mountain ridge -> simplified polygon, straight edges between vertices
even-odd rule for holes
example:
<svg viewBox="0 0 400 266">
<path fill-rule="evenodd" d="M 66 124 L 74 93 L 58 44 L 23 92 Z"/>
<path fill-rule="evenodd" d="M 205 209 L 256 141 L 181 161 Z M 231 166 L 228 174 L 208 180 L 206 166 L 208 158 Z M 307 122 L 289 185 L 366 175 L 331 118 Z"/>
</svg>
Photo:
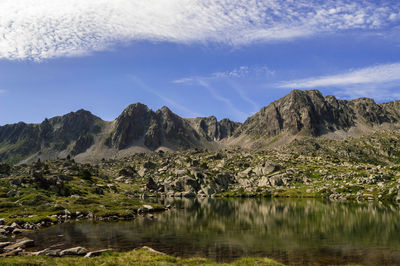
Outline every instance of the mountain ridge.
<svg viewBox="0 0 400 266">
<path fill-rule="evenodd" d="M 68 114 L 47 119 L 38 124 L 27 124 L 22 122 L 0 126 L 0 162 L 29 162 L 39 159 L 52 159 L 69 155 L 81 161 L 98 161 L 104 158 L 120 158 L 134 153 L 156 151 L 160 150 L 169 151 L 192 149 L 200 149 L 215 150 L 237 146 L 254 149 L 264 149 L 274 142 L 279 145 L 286 144 L 301 136 L 313 137 L 342 138 L 348 136 L 360 135 L 384 129 L 392 129 L 396 130 L 400 128 L 400 101 L 395 101 L 377 104 L 373 99 L 361 98 L 350 100 L 341 100 L 332 95 L 324 96 L 317 90 L 292 90 L 290 93 L 266 106 L 242 123 L 232 121 L 228 119 L 217 120 L 215 116 L 191 118 L 183 118 L 175 114 L 166 106 L 154 111 L 141 103 L 130 104 L 114 121 L 105 121 L 88 111 L 82 109 Z"/>
</svg>

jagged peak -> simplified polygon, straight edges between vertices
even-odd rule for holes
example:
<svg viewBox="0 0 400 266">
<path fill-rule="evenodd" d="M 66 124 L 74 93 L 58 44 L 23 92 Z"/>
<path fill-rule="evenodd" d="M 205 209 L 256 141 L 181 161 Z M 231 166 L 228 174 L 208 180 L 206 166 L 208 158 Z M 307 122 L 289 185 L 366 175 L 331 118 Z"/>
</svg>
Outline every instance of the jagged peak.
<svg viewBox="0 0 400 266">
<path fill-rule="evenodd" d="M 148 108 L 148 106 L 139 102 L 136 103 L 132 104 L 131 104 L 124 109 L 117 119 L 118 120 L 122 118 L 122 117 L 126 117 L 133 116 L 137 114 L 141 114 L 148 113 L 152 112 L 152 110 Z"/>
<path fill-rule="evenodd" d="M 323 97 L 322 93 L 318 90 L 316 89 L 308 90 L 304 90 L 294 89 L 287 95 L 290 96 L 300 96 L 306 95 L 311 96 L 315 95 L 319 97 Z"/>
<path fill-rule="evenodd" d="M 359 97 L 361 98 L 354 99 L 349 102 L 357 103 L 366 104 L 371 104 L 375 105 L 376 103 L 374 99 L 366 97 Z"/>
<path fill-rule="evenodd" d="M 138 102 L 136 103 L 134 103 L 127 106 L 124 110 L 125 111 L 127 111 L 137 109 L 144 109 L 149 110 L 148 106 L 142 103 Z"/>
<path fill-rule="evenodd" d="M 170 114 L 173 113 L 167 106 L 164 106 L 158 110 L 157 111 L 157 112 L 166 113 Z"/>
</svg>

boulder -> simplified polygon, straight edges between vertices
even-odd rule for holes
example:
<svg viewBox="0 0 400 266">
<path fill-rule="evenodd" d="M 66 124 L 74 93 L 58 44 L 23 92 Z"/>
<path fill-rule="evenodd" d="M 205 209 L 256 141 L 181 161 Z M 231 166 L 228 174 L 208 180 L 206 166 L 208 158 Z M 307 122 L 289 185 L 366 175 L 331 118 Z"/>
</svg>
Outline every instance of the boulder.
<svg viewBox="0 0 400 266">
<path fill-rule="evenodd" d="M 265 164 L 255 167 L 253 171 L 254 171 L 257 176 L 261 176 L 270 174 L 281 169 L 281 166 L 279 164 L 273 163 L 269 163 Z"/>
<path fill-rule="evenodd" d="M 56 249 L 52 250 L 49 250 L 44 253 L 44 255 L 55 257 L 57 257 L 61 256 L 60 254 L 62 250 L 60 249 Z"/>
<path fill-rule="evenodd" d="M 240 178 L 246 178 L 250 177 L 253 172 L 253 169 L 250 167 L 245 170 L 238 173 L 237 176 Z"/>
<path fill-rule="evenodd" d="M 146 185 L 147 189 L 152 190 L 158 190 L 159 187 L 158 186 L 155 182 L 153 178 L 151 177 L 149 177 L 147 182 Z"/>
<path fill-rule="evenodd" d="M 147 171 L 147 169 L 146 168 L 142 168 L 138 171 L 138 175 L 141 177 L 144 177 L 146 175 Z"/>
<path fill-rule="evenodd" d="M 155 250 L 147 246 L 144 246 L 140 249 L 145 249 L 151 252 L 152 253 L 160 255 L 166 255 L 165 253 Z"/>
<path fill-rule="evenodd" d="M 229 185 L 235 182 L 234 181 L 234 180 L 230 174 L 226 173 L 219 173 L 221 174 L 217 174 L 214 178 L 215 183 L 218 185 L 219 189 L 225 190 L 228 189 Z"/>
<path fill-rule="evenodd" d="M 284 184 L 283 179 L 281 176 L 274 176 L 269 179 L 271 186 L 275 187 L 276 186 L 282 186 Z"/>
<path fill-rule="evenodd" d="M 34 232 L 33 230 L 24 229 L 16 228 L 12 231 L 12 234 L 16 235 L 23 234 L 28 234 Z"/>
<path fill-rule="evenodd" d="M 134 177 L 137 173 L 135 169 L 131 167 L 124 167 L 126 168 L 122 168 L 119 172 L 120 177 L 121 176 L 128 177 Z"/>
<path fill-rule="evenodd" d="M 9 175 L 11 168 L 8 164 L 0 164 L 0 174 L 7 175 Z"/>
<path fill-rule="evenodd" d="M 10 242 L 0 242 L 0 249 L 4 248 L 5 247 L 10 245 L 12 243 Z"/>
<path fill-rule="evenodd" d="M 143 165 L 143 168 L 148 169 L 153 169 L 156 167 L 156 163 L 155 165 L 154 163 L 150 161 L 146 161 Z"/>
<path fill-rule="evenodd" d="M 200 189 L 200 185 L 197 181 L 197 180 L 188 176 L 182 176 L 184 177 L 179 177 L 177 180 L 172 183 L 172 187 L 177 191 L 187 191 L 185 192 L 192 191 L 197 191 Z"/>
<path fill-rule="evenodd" d="M 258 185 L 259 187 L 263 187 L 270 186 L 270 183 L 269 178 L 265 177 L 261 177 L 258 181 Z"/>
<path fill-rule="evenodd" d="M 23 249 L 34 246 L 34 240 L 32 240 L 28 238 L 24 238 L 17 241 L 18 242 L 9 245 L 5 247 L 4 248 L 5 251 L 9 251 L 19 249 Z"/>
<path fill-rule="evenodd" d="M 15 256 L 19 254 L 24 250 L 20 248 L 16 248 L 18 249 L 9 250 L 2 254 L 0 254 L 0 257 L 2 257 Z"/>
<path fill-rule="evenodd" d="M 101 249 L 103 250 L 92 251 L 87 253 L 84 257 L 93 257 L 100 256 L 102 253 L 113 250 L 111 249 Z"/>
<path fill-rule="evenodd" d="M 150 205 L 143 205 L 143 208 L 147 210 L 148 211 L 152 211 L 154 208 Z"/>
<path fill-rule="evenodd" d="M 73 247 L 75 248 L 71 248 L 63 250 L 60 252 L 60 256 L 70 255 L 75 256 L 82 256 L 87 254 L 88 252 L 88 250 L 86 248 L 82 247 Z"/>
</svg>

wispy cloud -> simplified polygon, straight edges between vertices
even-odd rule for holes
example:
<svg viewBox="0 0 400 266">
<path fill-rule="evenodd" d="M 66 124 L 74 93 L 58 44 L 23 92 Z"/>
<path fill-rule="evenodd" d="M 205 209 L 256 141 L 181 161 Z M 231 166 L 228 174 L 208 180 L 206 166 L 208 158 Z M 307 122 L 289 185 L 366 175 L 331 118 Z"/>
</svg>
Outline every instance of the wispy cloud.
<svg viewBox="0 0 400 266">
<path fill-rule="evenodd" d="M 263 78 L 275 75 L 275 71 L 270 69 L 266 66 L 241 66 L 236 68 L 229 70 L 217 72 L 212 73 L 208 75 L 198 76 L 193 76 L 181 78 L 172 81 L 173 83 L 182 84 L 193 84 L 198 83 L 199 80 L 207 81 L 228 80 L 253 77 Z"/>
<path fill-rule="evenodd" d="M 192 117 L 198 117 L 202 116 L 198 113 L 191 110 L 184 106 L 169 98 L 164 96 L 144 83 L 144 81 L 138 77 L 133 75 L 129 75 L 129 78 L 135 82 L 135 84 L 139 85 L 141 89 L 143 89 L 148 92 L 149 92 L 158 97 L 163 101 L 170 107 L 177 110 L 181 111 L 185 116 Z"/>
<path fill-rule="evenodd" d="M 381 1 L 315 0 L 299 0 L 295 1 L 277 0 L 264 1 L 260 0 L 167 0 L 67 0 L 1 0 L 0 5 L 0 58 L 11 59 L 26 59 L 39 60 L 63 56 L 73 56 L 108 49 L 117 43 L 124 43 L 135 40 L 164 41 L 189 44 L 195 42 L 202 43 L 215 42 L 234 46 L 250 44 L 256 42 L 264 42 L 286 40 L 312 35 L 323 32 L 337 32 L 351 29 L 368 30 L 386 29 L 398 25 L 400 18 L 400 2 L 385 0 Z"/>
<path fill-rule="evenodd" d="M 220 95 L 207 81 L 201 79 L 197 79 L 198 84 L 203 87 L 207 89 L 213 97 L 215 99 L 219 101 L 224 103 L 230 110 L 233 116 L 237 119 L 242 120 L 240 121 L 245 120 L 248 116 L 249 115 L 241 111 L 237 108 L 235 106 L 230 99 Z"/>
<path fill-rule="evenodd" d="M 338 74 L 332 75 L 314 77 L 282 82 L 277 86 L 281 88 L 296 89 L 319 88 L 337 88 L 336 92 L 337 94 L 352 98 L 369 96 L 379 100 L 397 99 L 400 98 L 400 63 L 394 63 L 390 64 L 384 64 L 353 70 Z M 396 92 L 392 89 L 397 86 Z"/>
<path fill-rule="evenodd" d="M 242 79 L 257 78 L 264 79 L 275 75 L 275 71 L 265 66 L 241 66 L 234 69 L 216 72 L 207 75 L 186 77 L 174 80 L 172 82 L 177 84 L 194 85 L 199 85 L 202 87 L 207 89 L 213 98 L 224 103 L 236 116 L 237 119 L 243 119 L 248 117 L 250 115 L 242 112 L 236 108 L 230 99 L 217 93 L 217 92 L 212 85 L 218 82 L 223 82 L 227 88 L 232 88 L 240 97 L 243 101 L 248 103 L 252 108 L 254 112 L 258 111 L 259 105 L 249 97 L 246 94 L 246 93 L 237 82 Z"/>
<path fill-rule="evenodd" d="M 242 100 L 243 100 L 252 106 L 254 113 L 260 109 L 260 106 L 253 100 L 248 96 L 242 87 L 235 82 L 234 82 L 230 80 L 228 82 L 229 86 L 235 90 L 240 96 Z"/>
<path fill-rule="evenodd" d="M 400 81 L 400 63 L 394 63 L 392 64 L 384 64 L 355 70 L 351 70 L 347 72 L 339 74 L 333 75 L 322 76 L 283 82 L 277 86 L 283 88 L 304 88 L 327 87 L 339 87 L 360 84 L 379 84 L 391 82 L 396 81 Z"/>
</svg>

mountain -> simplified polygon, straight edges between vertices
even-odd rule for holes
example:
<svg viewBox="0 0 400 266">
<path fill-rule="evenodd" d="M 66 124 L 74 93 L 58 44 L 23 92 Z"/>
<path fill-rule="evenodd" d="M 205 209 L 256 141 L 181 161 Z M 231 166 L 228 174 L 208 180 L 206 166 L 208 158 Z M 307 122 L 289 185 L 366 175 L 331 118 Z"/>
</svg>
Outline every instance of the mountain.
<svg viewBox="0 0 400 266">
<path fill-rule="evenodd" d="M 21 122 L 15 124 L 7 125 L 0 127 L 0 161 L 19 161 L 35 153 L 44 158 L 51 158 L 53 154 L 62 155 L 67 151 L 73 156 L 86 151 L 94 142 L 95 136 L 101 132 L 104 127 L 104 121 L 85 110 L 79 110 L 79 111 L 56 117 L 50 119 L 46 119 L 40 124 L 28 124 Z"/>
<path fill-rule="evenodd" d="M 191 149 L 201 149 L 216 150 L 232 146 L 256 149 L 264 149 L 270 146 L 277 146 L 289 143 L 293 140 L 306 137 L 319 138 L 342 139 L 349 136 L 358 136 L 388 129 L 395 130 L 400 129 L 400 101 L 376 104 L 374 100 L 367 98 L 361 98 L 349 101 L 337 99 L 333 96 L 323 96 L 318 90 L 293 90 L 287 95 L 263 108 L 257 113 L 247 119 L 243 124 L 226 119 L 219 121 L 215 117 L 181 118 L 165 106 L 155 112 L 142 103 L 130 104 L 113 122 L 105 121 L 87 111 L 83 110 L 45 120 L 39 124 L 26 124 L 22 123 L 0 126 L 0 161 L 11 162 L 30 162 L 39 159 L 50 159 L 71 156 L 80 161 L 98 161 L 104 158 L 121 158 L 136 153 L 163 150 L 171 151 Z"/>
<path fill-rule="evenodd" d="M 296 90 L 292 90 L 289 94 L 265 107 L 262 108 L 259 112 L 247 119 L 239 130 L 235 132 L 235 136 L 245 135 L 250 136 L 259 136 L 274 137 L 284 133 L 291 135 L 301 134 L 302 135 L 318 137 L 326 134 L 338 132 L 351 134 L 354 131 L 365 133 L 386 125 L 396 129 L 399 125 L 400 119 L 400 101 L 378 104 L 373 99 L 363 98 L 348 101 L 338 99 L 333 96 L 328 96 L 324 97 L 318 90 L 310 90 L 306 91 Z"/>
<path fill-rule="evenodd" d="M 218 122 L 215 117 L 188 119 L 181 118 L 165 106 L 155 112 L 142 103 L 130 104 L 113 122 L 105 121 L 85 110 L 81 110 L 57 117 L 46 119 L 41 124 L 27 124 L 22 122 L 0 127 L 0 161 L 11 162 L 30 162 L 39 159 L 52 159 L 70 156 L 82 161 L 98 161 L 104 158 L 119 158 L 135 153 L 153 151 L 160 149 L 172 151 L 198 148 L 215 150 L 221 147 L 220 141 L 230 137 L 240 124 L 226 119 Z"/>
</svg>

